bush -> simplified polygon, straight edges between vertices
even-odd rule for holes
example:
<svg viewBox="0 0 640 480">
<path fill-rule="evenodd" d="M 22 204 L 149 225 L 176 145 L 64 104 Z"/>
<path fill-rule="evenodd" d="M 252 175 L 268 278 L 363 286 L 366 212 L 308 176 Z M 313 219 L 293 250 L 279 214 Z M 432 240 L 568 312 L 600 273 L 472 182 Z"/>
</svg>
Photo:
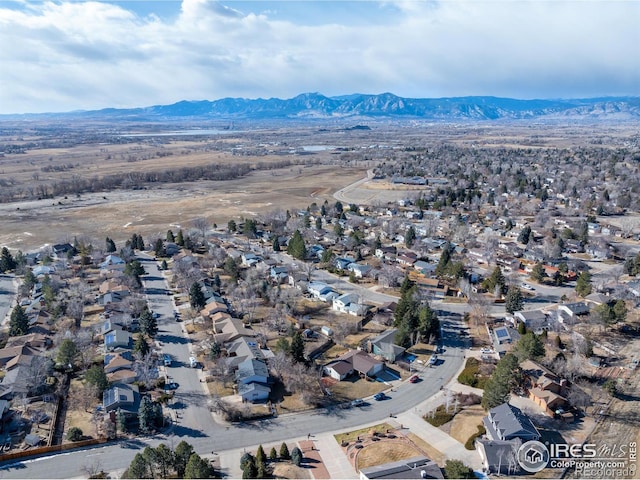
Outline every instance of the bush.
<svg viewBox="0 0 640 480">
<path fill-rule="evenodd" d="M 276 450 L 275 447 L 272 447 L 269 454 L 269 458 L 271 461 L 275 461 L 278 459 L 278 455 Z"/>
<path fill-rule="evenodd" d="M 81 429 L 77 427 L 71 427 L 68 431 L 66 436 L 67 440 L 74 442 L 79 441 L 83 438 L 83 433 Z"/>
<path fill-rule="evenodd" d="M 468 450 L 474 450 L 475 448 L 475 439 L 480 436 L 486 433 L 486 428 L 482 425 L 477 426 L 478 430 L 478 431 L 469 437 L 469 438 L 465 443 L 465 448 Z"/>
<path fill-rule="evenodd" d="M 303 456 L 301 451 L 298 447 L 294 447 L 292 451 L 291 452 L 291 459 L 293 464 L 297 466 L 301 466 Z"/>
<path fill-rule="evenodd" d="M 286 460 L 290 459 L 290 453 L 288 447 L 284 441 L 281 445 L 279 453 L 281 458 L 284 460 Z"/>
<path fill-rule="evenodd" d="M 446 408 L 445 405 L 441 405 L 436 408 L 437 409 L 431 413 L 433 414 L 428 414 L 423 417 L 427 422 L 436 427 L 442 426 L 452 420 L 455 415 L 457 411 L 446 412 Z"/>
<path fill-rule="evenodd" d="M 480 369 L 480 362 L 475 358 L 469 358 L 466 362 L 465 367 L 458 377 L 458 382 L 462 384 L 474 387 L 478 386 L 478 377 Z"/>
</svg>

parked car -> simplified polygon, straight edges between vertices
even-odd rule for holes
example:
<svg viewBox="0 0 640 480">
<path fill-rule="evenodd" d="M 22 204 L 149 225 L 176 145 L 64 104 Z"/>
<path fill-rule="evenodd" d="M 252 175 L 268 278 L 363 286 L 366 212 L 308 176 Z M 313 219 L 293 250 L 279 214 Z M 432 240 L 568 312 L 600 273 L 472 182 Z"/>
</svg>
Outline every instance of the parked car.
<svg viewBox="0 0 640 480">
<path fill-rule="evenodd" d="M 164 366 L 171 366 L 172 364 L 172 359 L 170 355 L 168 354 L 164 354 L 163 357 L 163 362 Z"/>
<path fill-rule="evenodd" d="M 485 347 L 481 349 L 481 353 L 484 354 L 489 354 L 493 353 L 492 349 L 490 348 Z"/>
<path fill-rule="evenodd" d="M 410 377 L 409 380 L 410 383 L 417 383 L 420 379 L 421 378 L 417 375 L 414 375 Z"/>
<path fill-rule="evenodd" d="M 437 355 L 432 355 L 429 361 L 429 364 L 432 365 L 432 366 L 437 364 L 438 363 L 438 359 Z"/>
<path fill-rule="evenodd" d="M 198 367 L 198 363 L 196 358 L 194 357 L 189 357 L 189 363 L 191 368 L 196 368 Z"/>
<path fill-rule="evenodd" d="M 524 283 L 522 283 L 521 286 L 523 289 L 531 291 L 535 290 L 535 288 L 528 284 Z"/>
<path fill-rule="evenodd" d="M 380 392 L 376 394 L 375 394 L 373 398 L 377 401 L 379 401 L 383 400 L 387 398 L 384 392 Z"/>
<path fill-rule="evenodd" d="M 358 398 L 351 401 L 350 405 L 353 407 L 356 407 L 363 406 L 365 403 L 363 399 Z"/>
<path fill-rule="evenodd" d="M 170 382 L 165 384 L 164 389 L 168 391 L 169 390 L 175 390 L 177 389 L 179 385 L 175 382 Z"/>
</svg>

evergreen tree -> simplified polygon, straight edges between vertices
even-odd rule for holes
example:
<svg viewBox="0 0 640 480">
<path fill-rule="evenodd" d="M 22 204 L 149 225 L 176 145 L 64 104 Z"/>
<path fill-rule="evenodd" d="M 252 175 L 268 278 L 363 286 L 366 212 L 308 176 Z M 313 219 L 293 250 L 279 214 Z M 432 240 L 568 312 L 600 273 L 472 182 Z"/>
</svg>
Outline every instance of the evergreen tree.
<svg viewBox="0 0 640 480">
<path fill-rule="evenodd" d="M 185 472 L 186 466 L 192 454 L 194 453 L 193 446 L 189 444 L 185 441 L 181 441 L 176 447 L 174 453 L 174 467 L 179 478 L 183 477 Z"/>
<path fill-rule="evenodd" d="M 103 367 L 98 365 L 94 365 L 88 369 L 85 374 L 85 381 L 90 384 L 96 386 L 98 391 L 98 397 L 101 398 L 103 391 L 107 388 L 109 384 L 108 379 L 105 372 Z"/>
<path fill-rule="evenodd" d="M 111 238 L 107 237 L 106 238 L 105 242 L 106 244 L 106 252 L 108 253 L 112 253 L 117 251 L 117 249 L 115 243 Z"/>
<path fill-rule="evenodd" d="M 522 335 L 516 346 L 514 352 L 520 362 L 529 359 L 536 359 L 545 356 L 545 348 L 542 342 L 538 336 L 532 332 Z"/>
<path fill-rule="evenodd" d="M 145 250 L 145 246 L 143 238 L 141 235 L 138 235 L 137 238 L 137 243 L 135 248 L 138 250 Z"/>
<path fill-rule="evenodd" d="M 290 459 L 290 453 L 288 447 L 285 442 L 283 442 L 280 447 L 279 454 L 280 458 L 284 460 L 286 460 Z"/>
<path fill-rule="evenodd" d="M 199 311 L 203 309 L 206 304 L 206 300 L 203 291 L 202 293 L 202 288 L 199 282 L 194 282 L 191 286 L 189 290 L 189 297 L 191 306 L 194 310 Z"/>
<path fill-rule="evenodd" d="M 182 229 L 179 229 L 179 230 L 176 236 L 175 243 L 179 246 L 184 247 L 185 243 L 184 237 Z"/>
<path fill-rule="evenodd" d="M 587 271 L 582 271 L 578 277 L 576 284 L 575 290 L 577 294 L 584 298 L 590 294 L 592 290 L 591 279 L 591 274 Z"/>
<path fill-rule="evenodd" d="M 416 231 L 413 225 L 411 225 L 407 230 L 405 236 L 405 244 L 407 248 L 411 248 L 413 245 L 416 239 Z"/>
<path fill-rule="evenodd" d="M 134 348 L 133 349 L 135 353 L 139 353 L 142 357 L 146 356 L 147 354 L 150 350 L 150 348 L 144 336 L 143 334 L 139 335 L 134 344 Z"/>
<path fill-rule="evenodd" d="M 546 272 L 543 265 L 539 262 L 535 264 L 533 268 L 530 276 L 532 280 L 538 283 L 544 282 L 543 281 L 546 276 Z"/>
<path fill-rule="evenodd" d="M 2 273 L 16 269 L 16 263 L 7 247 L 3 247 L 0 254 L 0 273 Z"/>
<path fill-rule="evenodd" d="M 261 444 L 258 448 L 257 450 L 255 458 L 257 463 L 265 463 L 267 459 L 266 456 L 265 452 Z"/>
<path fill-rule="evenodd" d="M 240 268 L 237 261 L 232 257 L 228 256 L 225 261 L 223 270 L 226 274 L 230 276 L 231 281 L 235 284 L 238 280 L 240 276 Z"/>
<path fill-rule="evenodd" d="M 167 232 L 166 237 L 166 241 L 170 243 L 175 243 L 176 241 L 175 237 L 171 229 L 170 228 Z"/>
<path fill-rule="evenodd" d="M 507 353 L 498 363 L 493 373 L 485 385 L 482 401 L 482 406 L 486 411 L 508 401 L 512 388 L 517 385 L 520 379 L 520 369 L 518 359 L 514 354 Z"/>
<path fill-rule="evenodd" d="M 152 338 L 158 333 L 158 328 L 157 321 L 149 310 L 146 307 L 139 318 L 140 331 L 142 335 Z"/>
<path fill-rule="evenodd" d="M 245 479 L 251 479 L 258 478 L 258 472 L 255 460 L 252 455 L 249 461 L 245 463 L 245 465 L 243 469 L 242 468 L 243 472 L 242 478 Z"/>
<path fill-rule="evenodd" d="M 157 257 L 161 257 L 166 256 L 166 254 L 163 239 L 159 238 L 155 241 L 154 246 L 154 252 L 156 256 Z"/>
<path fill-rule="evenodd" d="M 164 271 L 166 271 L 168 269 L 168 265 L 166 259 L 163 259 L 161 263 L 160 269 Z"/>
<path fill-rule="evenodd" d="M 303 456 L 301 451 L 298 447 L 294 447 L 291 452 L 291 458 L 292 462 L 295 466 L 299 466 L 301 465 Z"/>
<path fill-rule="evenodd" d="M 450 459 L 446 461 L 444 469 L 444 474 L 445 478 L 450 479 L 474 479 L 475 477 L 473 470 L 469 467 L 459 460 L 452 460 Z"/>
<path fill-rule="evenodd" d="M 280 244 L 277 236 L 274 236 L 272 245 L 274 253 L 275 252 L 280 252 L 281 250 Z"/>
<path fill-rule="evenodd" d="M 523 321 L 519 321 L 518 324 L 517 330 L 520 335 L 525 335 L 526 333 L 526 326 L 524 322 Z"/>
<path fill-rule="evenodd" d="M 205 479 L 210 478 L 213 472 L 210 463 L 200 457 L 197 453 L 193 453 L 190 457 L 186 465 L 184 474 L 183 479 Z"/>
<path fill-rule="evenodd" d="M 275 461 L 278 459 L 278 455 L 276 450 L 275 447 L 272 447 L 269 454 L 269 460 L 274 461 Z"/>
<path fill-rule="evenodd" d="M 526 245 L 527 244 L 529 243 L 531 234 L 531 229 L 529 226 L 525 226 L 521 231 L 519 235 L 518 236 L 517 241 Z"/>
<path fill-rule="evenodd" d="M 13 308 L 10 318 L 10 324 L 9 336 L 18 336 L 28 334 L 29 324 L 28 318 L 22 306 L 18 304 Z"/>
<path fill-rule="evenodd" d="M 296 230 L 293 235 L 288 245 L 287 249 L 287 253 L 293 257 L 300 260 L 304 260 L 307 256 L 307 252 L 304 240 L 299 230 Z"/>
<path fill-rule="evenodd" d="M 173 465 L 174 461 L 174 455 L 170 448 L 168 448 L 163 442 L 156 447 L 156 463 L 159 470 L 159 474 L 160 478 L 168 478 L 169 472 Z"/>
<path fill-rule="evenodd" d="M 146 396 L 142 396 L 140 404 L 138 411 L 138 419 L 140 431 L 145 434 L 151 433 L 155 428 L 155 421 L 154 423 L 155 415 L 154 409 L 151 400 Z"/>
<path fill-rule="evenodd" d="M 435 272 L 436 276 L 440 277 L 446 274 L 449 264 L 451 261 L 451 255 L 452 247 L 450 243 L 446 242 L 442 247 L 442 252 L 437 266 Z"/>
<path fill-rule="evenodd" d="M 515 286 L 510 286 L 507 293 L 505 301 L 505 308 L 508 313 L 512 314 L 516 311 L 522 310 L 523 306 L 523 300 L 522 293 L 519 287 Z"/>
<path fill-rule="evenodd" d="M 236 222 L 232 219 L 228 221 L 227 229 L 229 233 L 234 233 L 237 231 L 237 227 Z"/>
<path fill-rule="evenodd" d="M 148 465 L 146 461 L 141 453 L 137 453 L 134 457 L 132 461 L 127 469 L 125 478 L 137 479 L 141 479 L 150 478 L 149 470 Z"/>
<path fill-rule="evenodd" d="M 491 276 L 483 281 L 482 285 L 487 291 L 492 292 L 497 290 L 501 293 L 504 293 L 506 285 L 506 281 L 501 269 L 500 266 L 496 266 L 492 272 Z"/>
<path fill-rule="evenodd" d="M 322 228 L 322 218 L 320 217 L 316 217 L 315 222 L 315 227 L 317 230 L 321 230 Z"/>
<path fill-rule="evenodd" d="M 75 360 L 78 355 L 79 351 L 75 342 L 71 339 L 65 337 L 59 345 L 56 360 L 59 364 L 64 365 L 65 367 L 70 365 L 72 366 Z"/>
<path fill-rule="evenodd" d="M 420 335 L 423 339 L 428 340 L 431 335 L 437 335 L 439 332 L 439 321 L 437 315 L 434 310 L 433 311 L 427 303 L 421 307 L 418 313 L 418 330 Z"/>
<path fill-rule="evenodd" d="M 32 270 L 28 269 L 25 272 L 22 283 L 26 289 L 31 290 L 37 282 L 37 279 L 33 273 Z"/>
<path fill-rule="evenodd" d="M 300 332 L 301 331 L 296 331 L 292 338 L 290 349 L 291 355 L 294 362 L 301 363 L 305 362 L 304 350 L 305 346 L 304 345 L 304 341 Z"/>
</svg>

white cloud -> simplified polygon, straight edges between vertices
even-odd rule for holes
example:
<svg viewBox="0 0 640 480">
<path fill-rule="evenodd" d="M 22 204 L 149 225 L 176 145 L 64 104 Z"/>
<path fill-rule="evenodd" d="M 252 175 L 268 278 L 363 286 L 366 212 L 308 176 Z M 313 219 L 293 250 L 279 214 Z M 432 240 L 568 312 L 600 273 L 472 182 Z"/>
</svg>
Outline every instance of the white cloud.
<svg viewBox="0 0 640 480">
<path fill-rule="evenodd" d="M 265 12 L 256 14 L 211 0 L 183 0 L 179 14 L 167 21 L 153 15 L 142 17 L 116 4 L 97 2 L 51 2 L 26 5 L 23 9 L 0 9 L 0 107 L 1 113 L 69 110 L 161 104 L 186 99 L 214 99 L 226 96 L 263 97 L 288 97 L 311 90 L 328 95 L 389 92 L 413 97 L 476 95 L 514 96 L 519 98 L 618 95 L 640 95 L 640 57 L 636 52 L 640 37 L 636 24 L 640 14 L 640 3 L 599 1 L 512 2 L 500 1 L 391 2 L 399 14 L 366 24 L 339 16 L 317 24 L 275 19 Z M 370 4 L 370 8 L 388 11 L 389 4 Z"/>
</svg>

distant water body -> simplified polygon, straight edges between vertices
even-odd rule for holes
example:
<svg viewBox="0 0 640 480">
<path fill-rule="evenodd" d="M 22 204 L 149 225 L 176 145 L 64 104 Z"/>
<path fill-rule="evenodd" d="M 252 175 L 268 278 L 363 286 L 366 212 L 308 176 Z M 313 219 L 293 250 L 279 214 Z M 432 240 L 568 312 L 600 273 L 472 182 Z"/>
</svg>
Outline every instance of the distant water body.
<svg viewBox="0 0 640 480">
<path fill-rule="evenodd" d="M 211 135 L 234 134 L 243 132 L 239 130 L 228 130 L 206 129 L 195 129 L 193 130 L 187 130 L 168 132 L 159 132 L 137 133 L 120 134 L 119 137 L 156 137 L 179 136 L 188 136 Z"/>
</svg>

